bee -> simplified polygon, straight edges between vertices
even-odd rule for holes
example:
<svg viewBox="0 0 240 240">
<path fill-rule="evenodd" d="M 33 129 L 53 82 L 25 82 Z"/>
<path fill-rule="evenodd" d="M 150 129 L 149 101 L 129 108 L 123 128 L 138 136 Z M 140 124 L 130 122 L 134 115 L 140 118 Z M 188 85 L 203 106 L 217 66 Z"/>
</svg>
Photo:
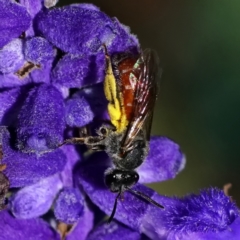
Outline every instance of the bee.
<svg viewBox="0 0 240 240">
<path fill-rule="evenodd" d="M 125 191 L 129 191 L 134 194 L 138 195 L 160 208 L 164 207 L 141 192 L 131 189 L 139 181 L 139 174 L 134 170 L 143 163 L 149 151 L 149 143 L 153 113 L 158 91 L 158 83 L 160 79 L 160 71 L 157 53 L 150 49 L 146 49 L 136 56 L 129 53 L 124 53 L 113 56 L 112 58 L 108 55 L 106 47 L 104 45 L 107 65 L 106 68 L 106 74 L 104 82 L 104 91 L 108 104 L 108 111 L 110 118 L 111 126 L 102 125 L 97 131 L 97 136 L 90 136 L 82 138 L 74 138 L 65 140 L 61 145 L 68 143 L 83 144 L 87 145 L 91 150 L 104 150 L 113 161 L 114 168 L 107 169 L 105 173 L 105 183 L 112 193 L 117 193 L 113 209 L 108 221 L 111 222 L 114 217 L 116 211 L 118 199 L 122 196 Z"/>
</svg>

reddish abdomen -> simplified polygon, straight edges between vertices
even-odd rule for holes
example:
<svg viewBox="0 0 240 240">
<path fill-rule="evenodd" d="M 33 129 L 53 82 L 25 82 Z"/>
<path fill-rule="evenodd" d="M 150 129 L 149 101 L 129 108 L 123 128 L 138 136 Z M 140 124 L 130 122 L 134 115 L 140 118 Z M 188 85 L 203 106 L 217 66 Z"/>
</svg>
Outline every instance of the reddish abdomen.
<svg viewBox="0 0 240 240">
<path fill-rule="evenodd" d="M 124 108 L 127 119 L 128 120 L 130 120 L 132 115 L 133 108 L 133 104 L 135 87 L 134 81 L 131 80 L 131 78 L 130 74 L 132 71 L 133 67 L 137 60 L 136 58 L 128 58 L 126 59 L 125 59 L 119 63 L 118 68 L 120 76 L 121 86 L 123 101 Z"/>
</svg>

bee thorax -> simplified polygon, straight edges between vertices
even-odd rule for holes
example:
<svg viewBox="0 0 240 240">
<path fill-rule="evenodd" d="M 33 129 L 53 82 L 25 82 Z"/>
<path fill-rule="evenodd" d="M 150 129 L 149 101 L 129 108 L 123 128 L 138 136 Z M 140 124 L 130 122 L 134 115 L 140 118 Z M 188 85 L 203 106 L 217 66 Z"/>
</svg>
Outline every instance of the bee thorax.
<svg viewBox="0 0 240 240">
<path fill-rule="evenodd" d="M 129 149 L 122 149 L 121 143 L 123 135 L 124 134 L 118 134 L 113 132 L 113 133 L 109 135 L 109 137 L 105 139 L 105 150 L 109 156 L 113 161 L 114 165 L 119 169 L 132 170 L 138 167 L 142 164 L 146 157 L 148 153 L 148 148 L 149 150 L 148 143 L 143 139 L 135 139 Z"/>
</svg>

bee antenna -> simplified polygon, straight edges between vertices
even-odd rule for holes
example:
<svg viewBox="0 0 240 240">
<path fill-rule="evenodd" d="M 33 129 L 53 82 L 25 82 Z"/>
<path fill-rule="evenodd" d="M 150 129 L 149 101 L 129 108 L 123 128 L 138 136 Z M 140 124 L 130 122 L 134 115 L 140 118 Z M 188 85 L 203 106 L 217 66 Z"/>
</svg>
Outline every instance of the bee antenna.
<svg viewBox="0 0 240 240">
<path fill-rule="evenodd" d="M 125 187 L 128 191 L 136 195 L 141 197 L 154 205 L 160 208 L 164 208 L 164 207 L 149 197 L 143 193 L 139 191 L 131 189 L 132 188 L 126 187 Z"/>
<path fill-rule="evenodd" d="M 118 195 L 116 196 L 113 209 L 111 214 L 107 222 L 109 224 L 110 224 L 114 217 L 116 210 L 117 206 L 117 202 L 119 198 L 121 195 L 122 191 L 119 191 Z"/>
</svg>

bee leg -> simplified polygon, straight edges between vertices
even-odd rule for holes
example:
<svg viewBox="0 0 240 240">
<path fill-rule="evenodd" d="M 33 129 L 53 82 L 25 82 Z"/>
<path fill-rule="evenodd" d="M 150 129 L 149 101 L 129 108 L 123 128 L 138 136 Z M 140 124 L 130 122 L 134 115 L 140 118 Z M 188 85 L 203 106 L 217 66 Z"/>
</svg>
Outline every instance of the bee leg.
<svg viewBox="0 0 240 240">
<path fill-rule="evenodd" d="M 58 145 L 58 147 L 60 147 L 66 144 L 84 144 L 85 142 L 85 138 L 70 138 L 72 139 L 67 139 Z"/>
<path fill-rule="evenodd" d="M 103 145 L 97 145 L 93 146 L 90 146 L 90 149 L 94 151 L 104 151 L 105 150 L 105 146 Z M 88 145 L 88 147 L 89 147 L 89 146 Z"/>
<path fill-rule="evenodd" d="M 101 151 L 105 150 L 104 138 L 105 140 L 106 136 L 104 136 L 100 135 L 98 136 L 90 136 L 85 138 L 85 140 L 84 144 L 90 149 L 94 151 Z"/>
<path fill-rule="evenodd" d="M 88 136 L 90 137 L 74 138 L 66 139 L 65 141 L 58 145 L 58 147 L 60 147 L 66 144 L 84 144 L 91 148 L 91 149 L 95 146 L 101 145 L 101 141 L 106 137 L 103 136 Z"/>
<path fill-rule="evenodd" d="M 94 146 L 98 147 L 96 146 L 101 146 L 102 144 L 102 140 L 106 139 L 105 138 L 105 136 L 101 135 L 97 135 L 99 136 L 90 136 L 85 138 L 84 144 L 88 146 L 94 147 Z"/>
</svg>

